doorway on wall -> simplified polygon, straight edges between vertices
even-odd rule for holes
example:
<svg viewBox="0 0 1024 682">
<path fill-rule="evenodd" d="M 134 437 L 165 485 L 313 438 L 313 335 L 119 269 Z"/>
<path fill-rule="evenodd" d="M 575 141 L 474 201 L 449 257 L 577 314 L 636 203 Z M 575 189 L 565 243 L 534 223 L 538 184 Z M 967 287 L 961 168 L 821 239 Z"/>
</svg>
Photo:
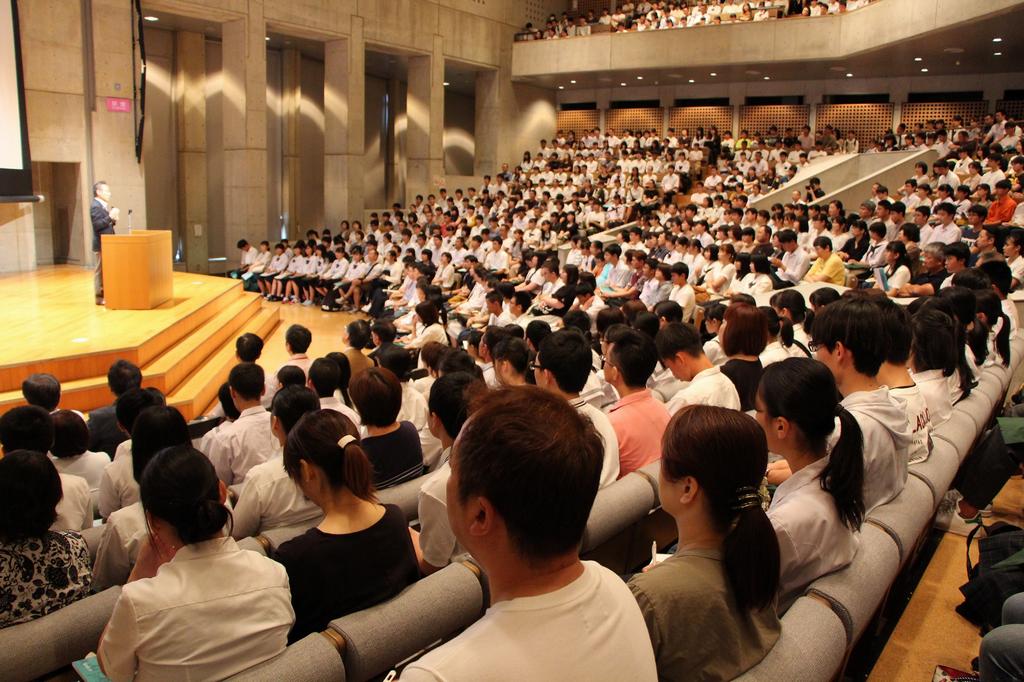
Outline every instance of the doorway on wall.
<svg viewBox="0 0 1024 682">
<path fill-rule="evenodd" d="M 79 163 L 45 162 L 32 162 L 34 188 L 45 199 L 33 208 L 37 265 L 83 264 L 84 260 L 82 239 L 83 229 L 83 199 Z"/>
</svg>

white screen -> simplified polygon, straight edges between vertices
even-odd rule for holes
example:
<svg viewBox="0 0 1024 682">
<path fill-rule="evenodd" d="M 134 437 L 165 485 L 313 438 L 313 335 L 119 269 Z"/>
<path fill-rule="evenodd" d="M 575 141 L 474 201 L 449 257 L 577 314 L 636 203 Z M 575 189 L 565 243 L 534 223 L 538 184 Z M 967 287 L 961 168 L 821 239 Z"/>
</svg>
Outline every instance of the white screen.
<svg viewBox="0 0 1024 682">
<path fill-rule="evenodd" d="M 5 0 L 0 0 L 0 132 L 0 168 L 6 169 L 23 170 L 23 154 L 21 134 L 22 127 L 20 117 L 14 29 L 11 3 Z"/>
</svg>

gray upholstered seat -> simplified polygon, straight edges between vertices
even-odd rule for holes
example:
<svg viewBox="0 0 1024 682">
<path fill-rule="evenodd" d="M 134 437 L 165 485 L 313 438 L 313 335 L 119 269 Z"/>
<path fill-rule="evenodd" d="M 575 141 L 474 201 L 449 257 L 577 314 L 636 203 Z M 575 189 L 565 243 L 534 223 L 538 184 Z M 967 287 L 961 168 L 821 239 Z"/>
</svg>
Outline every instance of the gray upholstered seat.
<svg viewBox="0 0 1024 682">
<path fill-rule="evenodd" d="M 238 542 L 239 547 L 266 555 L 282 544 L 305 532 L 316 525 L 320 520 L 313 519 L 303 523 L 291 526 L 268 529 L 256 536 L 244 538 Z"/>
<path fill-rule="evenodd" d="M 972 445 L 978 434 L 978 428 L 973 419 L 958 409 L 959 405 L 954 407 L 953 412 L 949 419 L 934 430 L 933 437 L 943 439 L 953 445 L 958 454 L 959 463 L 963 461 Z"/>
<path fill-rule="evenodd" d="M 824 600 L 807 596 L 796 600 L 782 619 L 782 630 L 779 640 L 762 661 L 737 679 L 743 682 L 765 682 L 779 680 L 800 680 L 804 682 L 827 682 L 834 678 L 842 663 L 848 644 L 848 634 L 846 625 Z"/>
<path fill-rule="evenodd" d="M 334 620 L 327 631 L 340 637 L 344 669 L 348 680 L 359 682 L 381 675 L 440 641 L 451 637 L 478 620 L 486 608 L 485 589 L 476 565 L 467 562 L 450 565 L 412 585 L 392 599 L 377 606 Z"/>
<path fill-rule="evenodd" d="M 102 592 L 85 598 L 47 615 L 29 622 L 0 629 L 0 677 L 9 682 L 34 679 L 46 676 L 68 666 L 95 650 L 121 591 L 121 587 L 113 587 Z"/>
<path fill-rule="evenodd" d="M 959 467 L 959 456 L 955 448 L 947 441 L 940 438 L 933 438 L 931 454 L 928 459 L 923 462 L 910 465 L 909 470 L 911 475 L 920 477 L 927 482 L 933 493 L 933 511 L 938 505 L 948 489 Z"/>
<path fill-rule="evenodd" d="M 291 645 L 280 655 L 268 661 L 229 678 L 233 682 L 277 682 L 281 680 L 292 682 L 318 682 L 322 681 L 345 682 L 347 678 L 343 662 L 335 642 L 321 633 L 314 633 Z"/>
<path fill-rule="evenodd" d="M 378 499 L 383 504 L 394 504 L 402 510 L 408 523 L 418 518 L 418 500 L 420 489 L 428 477 L 433 474 L 429 474 L 405 482 L 393 487 L 378 491 Z"/>
<path fill-rule="evenodd" d="M 614 483 L 598 491 L 582 540 L 582 551 L 587 553 L 644 518 L 656 505 L 655 492 L 646 476 L 636 473 L 631 473 Z"/>
<path fill-rule="evenodd" d="M 855 642 L 860 637 L 877 610 L 899 570 L 900 560 L 898 547 L 893 538 L 879 527 L 866 523 L 862 526 L 859 550 L 852 563 L 845 568 L 818 579 L 809 586 L 808 592 L 822 597 L 829 601 L 840 617 L 850 623 L 851 642 Z"/>
<path fill-rule="evenodd" d="M 934 511 L 934 496 L 930 487 L 920 478 L 910 475 L 903 490 L 897 498 L 886 504 L 875 508 L 868 517 L 868 522 L 877 524 L 892 537 L 899 550 L 901 566 L 909 558 L 919 538 L 928 525 Z"/>
</svg>

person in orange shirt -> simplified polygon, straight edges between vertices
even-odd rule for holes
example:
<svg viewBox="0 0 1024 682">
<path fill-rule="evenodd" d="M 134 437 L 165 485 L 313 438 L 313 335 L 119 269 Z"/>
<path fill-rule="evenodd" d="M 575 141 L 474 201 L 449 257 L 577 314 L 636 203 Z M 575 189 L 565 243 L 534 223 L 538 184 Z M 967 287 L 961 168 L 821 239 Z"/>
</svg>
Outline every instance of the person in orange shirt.
<svg viewBox="0 0 1024 682">
<path fill-rule="evenodd" d="M 1010 222 L 1013 216 L 1017 206 L 1017 202 L 1009 196 L 1011 185 L 1011 181 L 1003 179 L 997 182 L 994 189 L 996 197 L 988 207 L 988 215 L 984 222 L 985 225 L 996 224 L 1005 224 Z"/>
</svg>

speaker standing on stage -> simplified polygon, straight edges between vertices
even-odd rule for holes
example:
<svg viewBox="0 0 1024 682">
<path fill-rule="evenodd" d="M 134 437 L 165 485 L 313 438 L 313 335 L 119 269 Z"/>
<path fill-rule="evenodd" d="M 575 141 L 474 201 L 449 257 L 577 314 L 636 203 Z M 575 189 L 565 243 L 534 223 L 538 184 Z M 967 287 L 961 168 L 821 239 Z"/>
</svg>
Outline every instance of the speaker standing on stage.
<svg viewBox="0 0 1024 682">
<path fill-rule="evenodd" d="M 111 193 L 109 187 L 105 182 L 99 181 L 94 186 L 94 197 L 91 203 L 90 214 L 94 234 L 93 249 L 95 259 L 94 288 L 97 305 L 103 305 L 104 301 L 102 274 L 101 235 L 106 234 L 115 234 L 114 226 L 119 216 L 119 209 L 110 205 Z"/>
</svg>

